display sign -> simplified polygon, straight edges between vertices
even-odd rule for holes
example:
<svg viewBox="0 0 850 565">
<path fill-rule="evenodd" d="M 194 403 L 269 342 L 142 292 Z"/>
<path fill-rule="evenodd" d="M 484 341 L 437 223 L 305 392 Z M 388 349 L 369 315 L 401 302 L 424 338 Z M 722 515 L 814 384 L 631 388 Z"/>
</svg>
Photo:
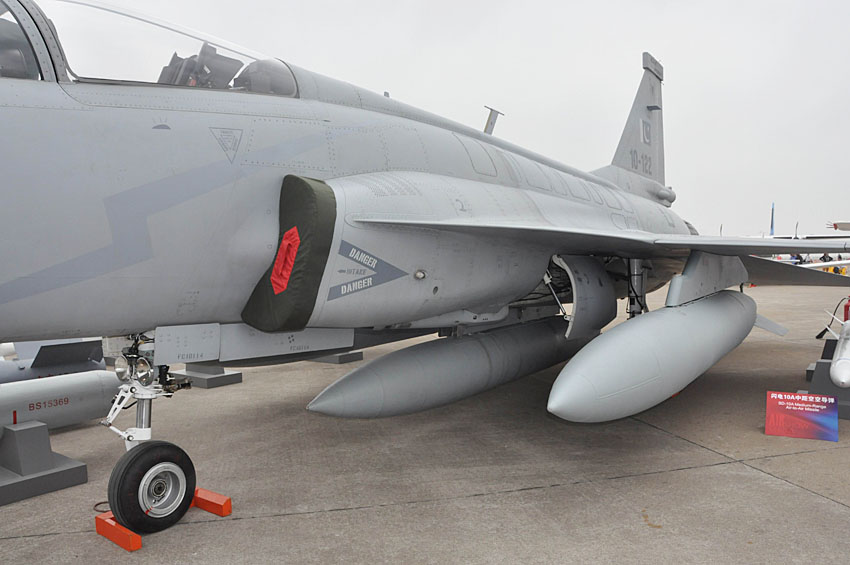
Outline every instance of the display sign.
<svg viewBox="0 0 850 565">
<path fill-rule="evenodd" d="M 803 393 L 795 393 L 768 391 L 767 396 L 765 426 L 765 434 L 799 438 L 838 441 L 838 406 L 836 398 L 832 396 Z"/>
</svg>

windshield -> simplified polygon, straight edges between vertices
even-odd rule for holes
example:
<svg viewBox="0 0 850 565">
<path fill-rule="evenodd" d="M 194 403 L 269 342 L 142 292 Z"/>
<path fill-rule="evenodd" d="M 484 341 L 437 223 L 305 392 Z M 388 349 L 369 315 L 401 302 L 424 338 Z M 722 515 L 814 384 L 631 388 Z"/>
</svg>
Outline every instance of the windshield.
<svg viewBox="0 0 850 565">
<path fill-rule="evenodd" d="M 84 82 L 95 79 L 99 81 L 144 83 L 290 96 L 296 96 L 296 84 L 291 72 L 283 62 L 192 30 L 132 11 L 89 0 L 42 0 L 38 3 L 54 26 L 66 57 L 69 73 L 74 79 Z"/>
</svg>

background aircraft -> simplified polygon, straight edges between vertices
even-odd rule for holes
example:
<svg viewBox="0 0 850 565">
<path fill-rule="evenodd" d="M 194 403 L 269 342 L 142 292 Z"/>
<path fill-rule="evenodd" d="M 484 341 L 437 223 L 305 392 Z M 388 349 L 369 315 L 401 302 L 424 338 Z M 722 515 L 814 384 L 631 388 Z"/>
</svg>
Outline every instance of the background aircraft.
<svg viewBox="0 0 850 565">
<path fill-rule="evenodd" d="M 788 255 L 777 255 L 773 258 L 777 260 L 811 269 L 820 269 L 838 274 L 846 274 L 846 266 L 850 264 L 850 259 L 845 259 L 841 253 L 831 255 L 826 252 L 819 257 L 814 257 L 808 254 Z M 846 235 L 816 235 L 808 234 L 800 235 L 795 231 L 799 226 L 799 221 L 795 227 L 794 235 L 774 235 L 775 211 L 775 204 L 771 204 L 770 228 L 769 237 L 780 239 L 802 239 L 806 240 L 825 239 L 845 239 Z M 827 222 L 827 228 L 838 230 L 850 230 L 850 222 Z"/>
<path fill-rule="evenodd" d="M 272 362 L 439 332 L 445 338 L 403 349 L 355 370 L 317 396 L 309 409 L 345 417 L 389 416 L 438 406 L 572 358 L 554 384 L 547 409 L 567 421 L 599 422 L 646 410 L 677 392 L 741 342 L 754 325 L 775 329 L 744 293 L 726 290 L 744 283 L 846 285 L 847 279 L 750 256 L 783 252 L 849 251 L 847 242 L 705 237 L 670 208 L 677 196 L 665 181 L 660 62 L 644 52 L 642 78 L 612 163 L 588 173 L 387 97 L 162 21 L 88 1 L 43 2 L 44 13 L 31 0 L 2 0 L 0 28 L 0 120 L 17 135 L 4 137 L 0 153 L 4 175 L 0 222 L 10 233 L 0 248 L 0 340 L 85 336 L 132 336 L 116 372 L 126 381 L 105 421 L 129 446 L 110 477 L 109 504 L 120 522 L 139 531 L 157 531 L 176 522 L 190 505 L 195 471 L 184 450 L 164 442 L 149 442 L 151 401 L 181 388 L 168 366 L 186 362 Z M 100 66 L 76 65 L 73 27 L 62 23 L 99 25 L 132 41 L 148 34 L 149 53 L 143 60 L 106 53 Z M 121 431 L 110 424 L 132 398 L 137 401 L 137 426 Z M 645 295 L 670 281 L 666 307 L 646 314 Z M 628 298 L 631 320 L 599 336 L 600 330 L 615 317 L 617 298 Z M 572 302 L 568 316 L 560 304 Z"/>
</svg>

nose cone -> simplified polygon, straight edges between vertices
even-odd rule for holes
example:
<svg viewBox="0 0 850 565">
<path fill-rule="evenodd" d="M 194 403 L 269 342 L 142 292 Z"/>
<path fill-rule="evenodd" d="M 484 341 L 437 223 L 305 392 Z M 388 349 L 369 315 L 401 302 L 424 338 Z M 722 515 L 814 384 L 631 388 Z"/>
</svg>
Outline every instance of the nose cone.
<svg viewBox="0 0 850 565">
<path fill-rule="evenodd" d="M 358 418 L 369 418 L 387 416 L 384 412 L 384 394 L 380 379 L 369 372 L 362 371 L 356 374 L 349 374 L 329 386 L 308 404 L 307 410 L 337 417 Z"/>
<path fill-rule="evenodd" d="M 308 411 L 316 412 L 331 415 L 337 415 L 336 407 L 342 400 L 341 395 L 335 394 L 335 392 L 331 390 L 326 389 L 315 397 L 306 407 Z"/>
<path fill-rule="evenodd" d="M 842 358 L 833 361 L 830 367 L 830 378 L 835 385 L 842 388 L 846 388 L 850 387 L 850 359 Z"/>
<path fill-rule="evenodd" d="M 574 422 L 599 422 L 605 419 L 598 416 L 598 394 L 592 383 L 581 373 L 569 370 L 569 363 L 561 373 L 554 383 L 550 392 L 547 407 L 547 411 L 560 418 Z"/>
</svg>

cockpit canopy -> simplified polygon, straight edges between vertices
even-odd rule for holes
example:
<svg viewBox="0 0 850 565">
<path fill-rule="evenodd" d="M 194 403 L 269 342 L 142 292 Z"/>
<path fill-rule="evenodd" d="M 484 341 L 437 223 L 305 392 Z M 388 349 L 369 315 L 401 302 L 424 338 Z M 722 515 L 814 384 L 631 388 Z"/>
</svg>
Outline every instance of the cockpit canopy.
<svg viewBox="0 0 850 565">
<path fill-rule="evenodd" d="M 289 69 L 280 61 L 273 59 L 255 60 L 245 64 L 244 60 L 219 54 L 216 47 L 205 41 L 202 45 L 198 54 L 183 58 L 174 52 L 168 65 L 162 68 L 156 84 L 209 88 L 223 90 L 231 90 L 288 96 L 295 96 L 295 82 Z"/>
<path fill-rule="evenodd" d="M 40 0 L 39 5 L 53 26 L 64 51 L 68 73 L 77 82 L 137 83 L 202 88 L 236 92 L 249 92 L 293 97 L 297 95 L 297 84 L 290 69 L 281 61 L 180 26 L 92 0 Z"/>
<path fill-rule="evenodd" d="M 19 23 L 7 6 L 0 0 L 0 77 L 27 79 L 40 79 L 40 74 L 35 55 Z"/>
</svg>

